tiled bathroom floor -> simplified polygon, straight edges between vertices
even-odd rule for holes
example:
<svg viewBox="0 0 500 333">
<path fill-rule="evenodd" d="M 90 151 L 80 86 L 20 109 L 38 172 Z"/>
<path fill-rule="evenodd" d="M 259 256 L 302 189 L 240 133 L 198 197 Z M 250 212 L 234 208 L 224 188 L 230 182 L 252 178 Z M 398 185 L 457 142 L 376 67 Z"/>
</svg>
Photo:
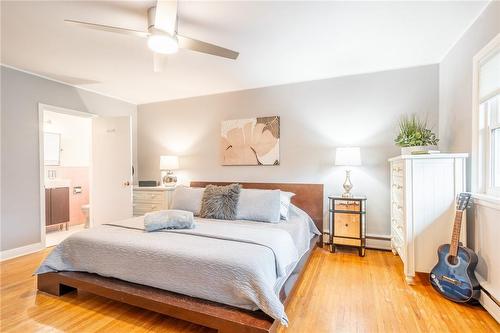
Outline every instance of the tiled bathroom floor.
<svg viewBox="0 0 500 333">
<path fill-rule="evenodd" d="M 84 229 L 84 224 L 79 224 L 81 225 L 70 226 L 68 230 L 55 231 L 46 233 L 46 247 L 49 247 L 57 245 L 70 235 L 76 232 Z"/>
</svg>

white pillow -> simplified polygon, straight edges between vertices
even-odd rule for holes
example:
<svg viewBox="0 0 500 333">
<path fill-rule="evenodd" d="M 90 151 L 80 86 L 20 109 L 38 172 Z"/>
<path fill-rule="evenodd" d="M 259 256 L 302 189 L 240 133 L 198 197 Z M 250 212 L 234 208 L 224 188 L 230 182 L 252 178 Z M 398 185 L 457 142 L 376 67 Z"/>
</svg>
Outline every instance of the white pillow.
<svg viewBox="0 0 500 333">
<path fill-rule="evenodd" d="M 270 190 L 248 189 L 241 189 L 239 198 L 238 207 L 237 219 L 244 220 L 248 220 L 273 223 L 280 223 L 280 190 Z"/>
<path fill-rule="evenodd" d="M 201 202 L 205 188 L 188 187 L 184 186 L 179 186 L 175 188 L 173 195 L 172 202 L 170 209 L 190 211 L 195 215 L 199 215 L 201 207 Z"/>
<path fill-rule="evenodd" d="M 280 218 L 284 220 L 288 220 L 289 213 L 289 209 L 291 202 L 291 198 L 296 194 L 291 192 L 280 191 Z"/>
</svg>

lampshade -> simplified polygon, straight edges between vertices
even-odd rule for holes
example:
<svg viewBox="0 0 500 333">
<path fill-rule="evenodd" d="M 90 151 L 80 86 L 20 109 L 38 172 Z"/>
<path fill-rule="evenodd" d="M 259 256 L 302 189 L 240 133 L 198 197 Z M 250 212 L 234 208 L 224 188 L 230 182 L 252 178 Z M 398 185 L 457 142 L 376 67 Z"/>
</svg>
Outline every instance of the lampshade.
<svg viewBox="0 0 500 333">
<path fill-rule="evenodd" d="M 336 148 L 336 152 L 335 165 L 340 166 L 357 166 L 361 165 L 360 147 L 341 147 L 340 148 Z"/>
<path fill-rule="evenodd" d="M 168 155 L 162 155 L 164 156 L 160 156 L 160 170 L 174 170 L 179 168 L 178 156 Z"/>
</svg>

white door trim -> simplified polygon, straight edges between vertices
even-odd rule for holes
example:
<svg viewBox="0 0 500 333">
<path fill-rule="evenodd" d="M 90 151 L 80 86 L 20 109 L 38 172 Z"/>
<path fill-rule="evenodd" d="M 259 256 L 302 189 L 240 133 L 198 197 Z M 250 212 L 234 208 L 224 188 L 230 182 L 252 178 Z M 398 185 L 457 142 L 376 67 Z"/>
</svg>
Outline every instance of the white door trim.
<svg viewBox="0 0 500 333">
<path fill-rule="evenodd" d="M 49 111 L 59 113 L 76 116 L 86 118 L 94 118 L 99 116 L 97 115 L 92 113 L 75 110 L 56 106 L 42 103 L 38 103 L 38 106 L 39 110 L 45 111 Z"/>
<path fill-rule="evenodd" d="M 48 111 L 66 114 L 86 118 L 93 118 L 98 116 L 92 113 L 79 111 L 56 106 L 40 103 L 38 103 L 39 125 L 39 177 L 40 197 L 40 240 L 41 248 L 42 249 L 46 247 L 45 209 L 45 190 L 44 181 L 45 177 L 44 170 L 45 172 L 44 157 L 44 111 Z M 90 194 L 89 205 L 90 203 L 89 215 L 90 227 L 92 224 L 92 159 L 92 151 L 90 151 L 90 167 L 89 180 Z M 24 247 L 14 249 L 12 250 L 23 249 Z M 32 246 L 30 244 L 26 247 Z M 91 146 L 92 142 L 89 143 Z"/>
<path fill-rule="evenodd" d="M 500 45 L 500 34 L 497 34 L 492 40 L 473 57 L 472 62 L 473 67 L 472 72 L 472 141 L 471 168 L 471 192 L 476 193 L 486 193 L 486 167 L 484 164 L 484 157 L 480 147 L 481 143 L 479 130 L 480 126 L 479 121 L 480 120 L 479 113 L 480 104 L 479 87 L 479 73 L 481 62 L 491 56 Z"/>
</svg>

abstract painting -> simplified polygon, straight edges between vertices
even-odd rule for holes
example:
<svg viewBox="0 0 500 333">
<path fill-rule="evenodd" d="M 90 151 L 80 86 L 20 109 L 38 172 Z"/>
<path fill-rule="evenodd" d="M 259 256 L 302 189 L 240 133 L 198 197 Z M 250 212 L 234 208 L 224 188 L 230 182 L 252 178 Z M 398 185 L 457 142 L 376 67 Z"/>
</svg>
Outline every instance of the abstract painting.
<svg viewBox="0 0 500 333">
<path fill-rule="evenodd" d="M 270 117 L 262 117 L 246 119 L 228 120 L 222 122 L 221 127 L 221 165 L 279 165 L 280 116 L 272 116 Z"/>
</svg>

